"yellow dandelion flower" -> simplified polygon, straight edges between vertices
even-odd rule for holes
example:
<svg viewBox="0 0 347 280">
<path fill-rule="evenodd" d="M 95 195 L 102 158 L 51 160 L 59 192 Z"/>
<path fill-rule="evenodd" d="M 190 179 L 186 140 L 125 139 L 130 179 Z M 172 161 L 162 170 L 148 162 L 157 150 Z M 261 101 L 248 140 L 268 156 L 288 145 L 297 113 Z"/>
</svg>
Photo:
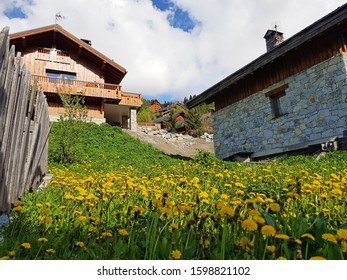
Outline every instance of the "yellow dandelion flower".
<svg viewBox="0 0 347 280">
<path fill-rule="evenodd" d="M 42 211 L 42 215 L 47 215 L 51 212 L 50 209 L 46 208 L 48 209 L 46 209 Z"/>
<path fill-rule="evenodd" d="M 204 191 L 199 193 L 199 198 L 208 198 L 209 196 L 207 192 Z"/>
<path fill-rule="evenodd" d="M 314 241 L 315 241 L 315 237 L 311 234 L 310 233 L 306 233 L 301 236 L 302 237 L 306 237 Z"/>
<path fill-rule="evenodd" d="M 48 254 L 54 254 L 56 251 L 53 249 L 47 249 L 46 252 Z"/>
<path fill-rule="evenodd" d="M 324 233 L 326 234 L 322 234 L 322 238 L 327 241 L 337 244 L 337 241 L 334 235 L 329 233 Z"/>
<path fill-rule="evenodd" d="M 191 207 L 185 203 L 181 203 L 178 207 L 178 210 L 182 212 L 189 212 L 191 211 Z"/>
<path fill-rule="evenodd" d="M 244 191 L 240 190 L 237 190 L 236 193 L 236 195 L 240 195 L 244 194 Z"/>
<path fill-rule="evenodd" d="M 256 199 L 245 199 L 244 202 L 244 204 L 252 204 L 256 203 Z"/>
<path fill-rule="evenodd" d="M 347 229 L 340 229 L 337 231 L 337 235 L 339 239 L 343 240 L 347 240 Z"/>
<path fill-rule="evenodd" d="M 30 243 L 24 242 L 26 243 L 22 243 L 21 246 L 22 247 L 25 249 L 30 249 L 31 247 Z"/>
<path fill-rule="evenodd" d="M 203 219 L 206 218 L 213 216 L 213 214 L 208 212 L 203 212 L 200 217 L 201 218 Z"/>
<path fill-rule="evenodd" d="M 276 246 L 274 245 L 270 245 L 266 246 L 266 251 L 272 254 L 275 253 L 276 249 Z"/>
<path fill-rule="evenodd" d="M 171 211 L 172 210 L 166 207 L 163 207 L 161 210 L 162 214 L 166 215 L 167 216 L 171 216 L 173 212 Z"/>
<path fill-rule="evenodd" d="M 13 250 L 11 251 L 9 251 L 8 256 L 10 257 L 14 257 L 15 255 L 15 251 Z"/>
<path fill-rule="evenodd" d="M 41 237 L 42 238 L 38 238 L 38 240 L 40 243 L 44 243 L 48 242 L 48 239 L 47 238 Z"/>
<path fill-rule="evenodd" d="M 194 177 L 193 179 L 192 177 L 191 183 L 196 184 L 198 184 L 200 180 L 198 177 Z"/>
<path fill-rule="evenodd" d="M 74 196 L 69 193 L 65 194 L 64 197 L 66 199 L 70 199 L 74 200 L 76 198 Z"/>
<path fill-rule="evenodd" d="M 21 205 L 24 203 L 22 201 L 18 200 L 14 203 L 15 205 L 16 206 Z"/>
<path fill-rule="evenodd" d="M 88 230 L 91 232 L 96 232 L 97 231 L 97 227 L 93 226 L 91 226 Z"/>
<path fill-rule="evenodd" d="M 204 240 L 202 243 L 203 248 L 208 248 L 210 245 L 210 241 L 208 240 Z"/>
<path fill-rule="evenodd" d="M 315 256 L 313 257 L 312 257 L 308 260 L 327 260 L 323 257 L 319 256 Z"/>
<path fill-rule="evenodd" d="M 249 215 L 253 217 L 256 216 L 260 216 L 260 212 L 257 210 L 254 209 L 249 211 Z"/>
<path fill-rule="evenodd" d="M 173 231 L 178 229 L 179 227 L 177 223 L 172 223 L 169 228 L 169 232 L 173 232 Z"/>
<path fill-rule="evenodd" d="M 242 228 L 247 231 L 254 231 L 258 229 L 258 226 L 256 222 L 252 220 L 247 219 L 242 222 Z"/>
<path fill-rule="evenodd" d="M 181 253 L 180 251 L 176 249 L 177 250 L 173 250 L 171 253 L 171 258 L 175 260 L 177 260 L 181 259 L 182 254 Z"/>
<path fill-rule="evenodd" d="M 238 246 L 245 247 L 250 244 L 250 240 L 246 237 L 242 237 L 238 243 L 237 244 Z"/>
<path fill-rule="evenodd" d="M 15 207 L 11 210 L 14 212 L 20 212 L 22 210 L 22 206 L 19 205 Z"/>
<path fill-rule="evenodd" d="M 275 228 L 273 226 L 269 225 L 266 225 L 261 228 L 261 233 L 266 236 L 268 237 L 271 236 L 275 236 L 276 232 Z"/>
<path fill-rule="evenodd" d="M 265 224 L 265 219 L 259 216 L 254 216 L 253 218 L 257 223 L 261 225 Z"/>
<path fill-rule="evenodd" d="M 240 182 L 236 182 L 235 185 L 237 187 L 246 188 L 246 186 L 244 184 Z"/>
<path fill-rule="evenodd" d="M 78 220 L 82 222 L 83 222 L 87 220 L 87 217 L 85 216 L 79 216 Z"/>
<path fill-rule="evenodd" d="M 8 256 L 4 256 L 0 258 L 0 260 L 9 260 L 11 258 Z"/>
<path fill-rule="evenodd" d="M 342 247 L 342 251 L 343 253 L 347 253 L 347 242 L 346 241 L 342 241 L 341 243 Z"/>
<path fill-rule="evenodd" d="M 221 209 L 220 213 L 223 215 L 228 215 L 226 216 L 233 217 L 235 214 L 235 212 L 233 208 L 229 207 L 223 206 Z"/>
<path fill-rule="evenodd" d="M 58 207 L 63 210 L 64 209 L 66 209 L 66 206 L 65 205 L 62 205 Z"/>
<path fill-rule="evenodd" d="M 279 204 L 277 203 L 270 203 L 269 207 L 271 211 L 276 212 L 280 211 L 281 208 Z"/>
<path fill-rule="evenodd" d="M 101 236 L 102 238 L 113 237 L 113 235 L 112 231 L 108 230 L 104 232 L 101 234 Z"/>
<path fill-rule="evenodd" d="M 278 258 L 276 259 L 278 260 L 287 260 L 285 257 L 281 256 Z"/>
<path fill-rule="evenodd" d="M 299 239 L 295 239 L 294 242 L 299 245 L 302 245 L 302 241 Z"/>
<path fill-rule="evenodd" d="M 39 208 L 43 206 L 41 203 L 37 203 L 36 206 L 37 207 Z"/>
<path fill-rule="evenodd" d="M 85 200 L 83 199 L 85 198 L 81 195 L 78 196 L 74 199 L 81 201 Z"/>
<path fill-rule="evenodd" d="M 82 248 L 86 247 L 85 246 L 85 243 L 81 241 L 77 241 L 76 243 L 75 241 L 75 246 Z"/>
<path fill-rule="evenodd" d="M 275 238 L 285 240 L 289 240 L 290 239 L 288 235 L 284 234 L 277 234 L 276 233 Z"/>
<path fill-rule="evenodd" d="M 145 210 L 143 207 L 139 206 L 135 206 L 133 209 L 133 212 L 137 214 L 143 213 Z"/>
<path fill-rule="evenodd" d="M 119 231 L 118 229 L 118 234 L 122 236 L 128 236 L 129 235 L 128 231 L 124 229 L 120 229 Z"/>
</svg>

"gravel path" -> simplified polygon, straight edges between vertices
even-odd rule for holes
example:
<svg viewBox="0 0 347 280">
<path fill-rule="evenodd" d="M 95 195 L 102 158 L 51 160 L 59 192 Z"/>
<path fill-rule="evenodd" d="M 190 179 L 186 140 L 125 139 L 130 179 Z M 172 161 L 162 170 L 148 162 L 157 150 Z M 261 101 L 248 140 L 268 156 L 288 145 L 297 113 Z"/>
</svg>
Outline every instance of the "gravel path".
<svg viewBox="0 0 347 280">
<path fill-rule="evenodd" d="M 214 150 L 213 142 L 209 142 L 204 139 L 199 138 L 181 139 L 166 139 L 158 135 L 151 135 L 144 132 L 140 130 L 136 131 L 125 130 L 123 131 L 127 133 L 133 137 L 138 138 L 141 142 L 151 144 L 155 148 L 160 150 L 169 155 L 175 155 L 185 157 L 189 157 L 189 158 L 193 157 L 197 154 L 199 150 L 207 151 L 213 154 Z"/>
</svg>

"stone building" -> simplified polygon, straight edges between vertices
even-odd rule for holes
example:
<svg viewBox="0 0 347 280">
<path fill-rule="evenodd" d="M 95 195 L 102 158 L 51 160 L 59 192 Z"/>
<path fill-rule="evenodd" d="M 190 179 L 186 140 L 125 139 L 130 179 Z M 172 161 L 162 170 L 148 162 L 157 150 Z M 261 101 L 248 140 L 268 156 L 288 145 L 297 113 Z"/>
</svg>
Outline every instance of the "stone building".
<svg viewBox="0 0 347 280">
<path fill-rule="evenodd" d="M 347 3 L 288 39 L 283 41 L 283 34 L 273 30 L 266 31 L 267 52 L 247 65 L 224 79 L 203 92 L 187 104 L 191 108 L 201 103 L 215 102 L 216 111 L 213 115 L 214 141 L 215 155 L 222 159 L 229 159 L 239 155 L 245 155 L 255 158 L 305 149 L 316 146 L 329 140 L 333 137 L 339 137 L 346 136 L 347 120 Z"/>
</svg>

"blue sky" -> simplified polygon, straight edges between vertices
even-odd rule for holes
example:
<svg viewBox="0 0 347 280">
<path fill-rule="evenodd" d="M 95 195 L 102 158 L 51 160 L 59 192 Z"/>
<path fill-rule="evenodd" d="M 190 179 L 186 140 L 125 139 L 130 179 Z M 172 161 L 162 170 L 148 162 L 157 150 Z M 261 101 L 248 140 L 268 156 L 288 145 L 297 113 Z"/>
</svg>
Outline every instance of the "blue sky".
<svg viewBox="0 0 347 280">
<path fill-rule="evenodd" d="M 173 2 L 169 0 L 151 0 L 154 6 L 160 10 L 165 12 L 166 11 L 170 12 L 167 18 L 168 21 L 172 27 L 181 29 L 186 32 L 190 32 L 195 26 L 198 23 L 193 19 L 191 18 L 188 12 L 182 9 L 176 4 Z"/>
<path fill-rule="evenodd" d="M 265 53 L 266 49 L 264 34 L 276 24 L 287 39 L 345 3 L 346 0 L 180 0 L 10 0 L 0 0 L 0 27 L 9 26 L 12 33 L 54 24 L 56 14 L 60 12 L 65 18 L 58 21 L 63 28 L 77 37 L 91 40 L 94 48 L 125 68 L 128 72 L 121 84 L 124 91 L 140 93 L 147 99 L 157 99 L 161 101 L 181 101 L 186 97 L 197 95 Z"/>
<path fill-rule="evenodd" d="M 21 18 L 19 19 L 27 18 L 27 16 L 23 11 L 21 7 L 17 7 L 13 5 L 14 6 L 9 7 L 8 9 L 4 11 L 4 15 L 10 19 Z"/>
</svg>

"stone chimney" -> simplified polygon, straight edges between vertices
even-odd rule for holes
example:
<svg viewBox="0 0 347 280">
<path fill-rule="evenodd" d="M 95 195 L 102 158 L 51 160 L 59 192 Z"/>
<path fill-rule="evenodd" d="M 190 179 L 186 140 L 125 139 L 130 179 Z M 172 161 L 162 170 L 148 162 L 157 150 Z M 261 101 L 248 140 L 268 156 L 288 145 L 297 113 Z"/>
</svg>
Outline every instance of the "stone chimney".
<svg viewBox="0 0 347 280">
<path fill-rule="evenodd" d="M 270 51 L 278 45 L 284 41 L 283 33 L 280 32 L 276 30 L 268 30 L 265 35 L 264 37 L 266 41 L 266 45 L 268 53 Z"/>
</svg>

